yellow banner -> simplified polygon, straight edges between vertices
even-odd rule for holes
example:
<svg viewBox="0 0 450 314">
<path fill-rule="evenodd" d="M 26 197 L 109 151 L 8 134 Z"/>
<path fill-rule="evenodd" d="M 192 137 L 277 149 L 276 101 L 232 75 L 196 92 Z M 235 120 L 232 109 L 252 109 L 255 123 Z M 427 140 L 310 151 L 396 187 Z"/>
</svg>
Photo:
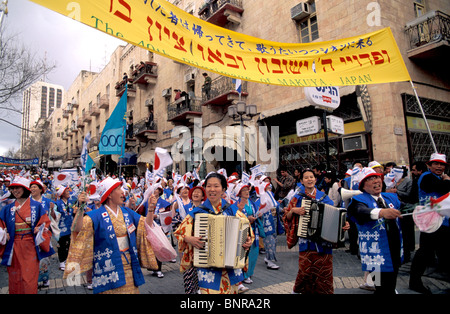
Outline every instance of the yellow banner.
<svg viewBox="0 0 450 314">
<path fill-rule="evenodd" d="M 306 44 L 273 42 L 234 32 L 199 19 L 164 0 L 80 0 L 30 0 L 36 3 L 132 44 L 180 62 L 225 76 L 266 84 L 288 86 L 337 86 L 386 83 L 411 80 L 390 28 L 386 28 L 372 33 L 349 38 L 324 42 L 315 42 Z"/>
</svg>

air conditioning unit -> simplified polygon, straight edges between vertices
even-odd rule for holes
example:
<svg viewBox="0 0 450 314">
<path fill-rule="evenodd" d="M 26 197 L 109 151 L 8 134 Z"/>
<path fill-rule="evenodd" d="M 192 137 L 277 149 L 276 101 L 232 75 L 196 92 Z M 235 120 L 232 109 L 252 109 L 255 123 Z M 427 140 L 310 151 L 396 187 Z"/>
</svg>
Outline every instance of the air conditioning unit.
<svg viewBox="0 0 450 314">
<path fill-rule="evenodd" d="M 145 106 L 148 107 L 152 107 L 154 104 L 154 100 L 153 98 L 151 99 L 147 99 L 145 102 Z"/>
<path fill-rule="evenodd" d="M 345 152 L 349 152 L 359 150 L 363 150 L 367 149 L 367 147 L 365 135 L 354 135 L 356 136 L 351 136 L 342 138 L 342 144 L 344 153 Z"/>
<path fill-rule="evenodd" d="M 195 82 L 195 74 L 193 73 L 188 73 L 190 74 L 185 75 L 185 83 L 190 83 Z"/>
<path fill-rule="evenodd" d="M 291 19 L 296 20 L 296 21 L 301 20 L 309 16 L 310 14 L 310 8 L 309 3 L 305 2 L 302 2 L 291 8 Z"/>
<path fill-rule="evenodd" d="M 162 97 L 171 97 L 172 91 L 172 89 L 170 88 L 166 89 L 165 88 L 162 92 Z"/>
</svg>

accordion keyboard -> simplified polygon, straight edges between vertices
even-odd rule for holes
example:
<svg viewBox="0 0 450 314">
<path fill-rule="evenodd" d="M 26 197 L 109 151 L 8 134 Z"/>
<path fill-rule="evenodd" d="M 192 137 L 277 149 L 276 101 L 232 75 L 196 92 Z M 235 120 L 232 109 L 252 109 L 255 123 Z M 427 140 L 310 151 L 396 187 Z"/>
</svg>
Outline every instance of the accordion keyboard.
<svg viewBox="0 0 450 314">
<path fill-rule="evenodd" d="M 302 207 L 304 207 L 306 212 L 305 215 L 301 215 L 299 218 L 298 231 L 298 236 L 305 238 L 308 237 L 308 229 L 311 219 L 311 217 L 309 213 L 310 211 L 311 205 L 311 201 L 309 200 L 303 199 L 302 202 Z"/>
<path fill-rule="evenodd" d="M 194 265 L 197 267 L 208 266 L 208 215 L 199 214 L 196 218 L 194 226 L 194 237 L 201 237 L 205 245 L 203 249 L 194 249 Z"/>
</svg>

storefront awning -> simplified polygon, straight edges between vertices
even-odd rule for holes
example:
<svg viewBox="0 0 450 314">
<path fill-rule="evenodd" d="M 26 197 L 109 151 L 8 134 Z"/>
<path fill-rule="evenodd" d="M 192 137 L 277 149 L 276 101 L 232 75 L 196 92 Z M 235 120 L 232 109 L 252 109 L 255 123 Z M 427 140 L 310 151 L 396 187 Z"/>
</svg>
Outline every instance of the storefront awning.
<svg viewBox="0 0 450 314">
<path fill-rule="evenodd" d="M 222 134 L 217 134 L 209 140 L 205 142 L 203 149 L 203 154 L 212 154 L 211 149 L 214 147 L 224 147 L 236 151 L 241 159 L 242 153 L 242 145 L 239 137 L 234 136 L 235 134 L 220 133 Z M 250 161 L 256 161 L 256 151 L 249 154 L 249 144 L 250 142 L 248 134 L 245 134 L 246 138 L 245 143 L 245 160 Z"/>
<path fill-rule="evenodd" d="M 305 108 L 311 105 L 306 99 L 301 99 L 290 104 L 278 107 L 261 112 L 260 117 L 261 120 L 267 119 L 278 115 L 287 113 L 300 109 Z M 343 86 L 339 88 L 340 97 L 346 96 L 351 94 L 355 92 L 356 90 L 356 86 Z"/>
<path fill-rule="evenodd" d="M 48 160 L 48 164 L 47 168 L 60 168 L 62 166 L 63 162 L 62 160 L 56 160 L 54 161 L 50 160 L 49 162 Z"/>
<path fill-rule="evenodd" d="M 119 157 L 119 161 L 118 165 L 121 166 L 136 166 L 137 164 L 137 154 L 135 153 L 126 152 L 125 154 L 124 152 L 124 157 L 120 158 Z"/>
<path fill-rule="evenodd" d="M 154 159 L 155 153 L 154 149 L 150 149 L 142 152 L 140 154 L 137 158 L 137 162 L 140 163 L 152 164 L 154 163 Z"/>
</svg>

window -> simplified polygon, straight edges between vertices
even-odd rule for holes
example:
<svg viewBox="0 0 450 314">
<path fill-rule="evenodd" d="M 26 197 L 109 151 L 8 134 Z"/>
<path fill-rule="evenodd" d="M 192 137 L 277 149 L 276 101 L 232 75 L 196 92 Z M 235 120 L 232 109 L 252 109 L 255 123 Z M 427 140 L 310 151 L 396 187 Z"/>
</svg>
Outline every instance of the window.
<svg viewBox="0 0 450 314">
<path fill-rule="evenodd" d="M 299 25 L 300 37 L 302 43 L 308 43 L 313 41 L 319 38 L 319 34 L 318 27 L 316 12 L 315 2 L 311 1 L 310 3 L 309 1 L 309 7 L 310 13 L 309 17 L 301 21 L 300 21 Z"/>
<path fill-rule="evenodd" d="M 414 0 L 414 8 L 416 17 L 419 17 L 425 14 L 426 10 L 425 9 L 425 0 Z"/>
</svg>

